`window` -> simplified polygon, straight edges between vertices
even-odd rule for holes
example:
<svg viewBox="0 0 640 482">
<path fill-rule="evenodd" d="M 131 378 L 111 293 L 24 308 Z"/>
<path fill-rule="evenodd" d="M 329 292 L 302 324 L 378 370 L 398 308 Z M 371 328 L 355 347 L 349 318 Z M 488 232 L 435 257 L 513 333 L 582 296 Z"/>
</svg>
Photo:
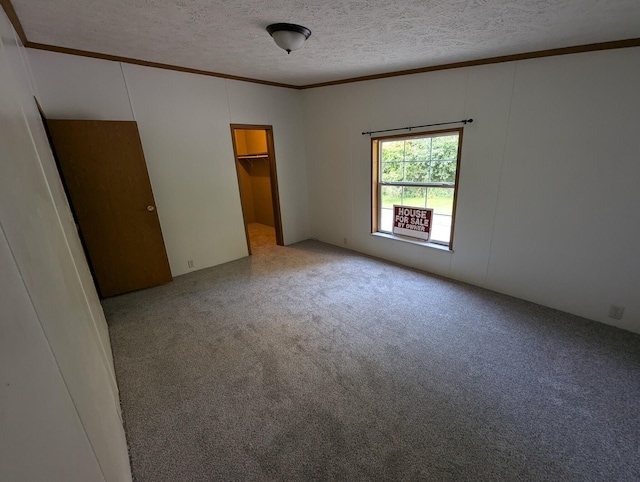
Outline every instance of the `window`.
<svg viewBox="0 0 640 482">
<path fill-rule="evenodd" d="M 462 136 L 462 128 L 449 130 L 408 135 L 372 138 L 372 232 L 392 233 L 393 225 L 393 205 L 433 209 L 433 217 L 429 242 L 446 246 L 452 249 L 456 199 Z"/>
</svg>

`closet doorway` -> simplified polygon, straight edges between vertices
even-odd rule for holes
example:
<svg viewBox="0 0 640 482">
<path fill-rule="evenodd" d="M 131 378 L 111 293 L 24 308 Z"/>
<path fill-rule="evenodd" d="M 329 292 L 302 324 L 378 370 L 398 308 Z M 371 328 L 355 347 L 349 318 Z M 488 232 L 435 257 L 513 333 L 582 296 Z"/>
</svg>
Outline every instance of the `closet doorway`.
<svg viewBox="0 0 640 482">
<path fill-rule="evenodd" d="M 249 254 L 274 245 L 284 245 L 280 212 L 275 155 L 272 126 L 258 125 L 231 124 L 231 129 L 242 209 Z"/>
</svg>

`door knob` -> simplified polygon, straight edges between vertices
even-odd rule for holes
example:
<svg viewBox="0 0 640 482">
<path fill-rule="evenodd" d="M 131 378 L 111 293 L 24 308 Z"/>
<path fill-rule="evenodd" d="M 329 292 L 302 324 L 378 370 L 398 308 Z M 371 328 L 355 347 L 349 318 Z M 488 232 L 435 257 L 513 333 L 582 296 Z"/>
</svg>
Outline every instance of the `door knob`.
<svg viewBox="0 0 640 482">
<path fill-rule="evenodd" d="M 155 209 L 156 208 L 152 205 L 148 205 L 146 209 L 148 210 L 146 211 L 153 212 Z"/>
</svg>

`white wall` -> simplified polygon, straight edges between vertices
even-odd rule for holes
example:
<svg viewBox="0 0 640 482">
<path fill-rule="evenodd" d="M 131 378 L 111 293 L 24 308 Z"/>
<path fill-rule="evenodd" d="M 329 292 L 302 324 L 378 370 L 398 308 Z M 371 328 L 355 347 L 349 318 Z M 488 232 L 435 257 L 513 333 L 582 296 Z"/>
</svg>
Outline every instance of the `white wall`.
<svg viewBox="0 0 640 482">
<path fill-rule="evenodd" d="M 459 69 L 298 91 L 47 52 L 28 50 L 39 98 L 48 117 L 137 120 L 139 127 L 173 274 L 188 272 L 187 260 L 194 259 L 196 270 L 247 255 L 231 146 L 230 123 L 271 124 L 274 130 L 285 244 L 312 236 L 340 246 L 347 237 L 347 247 L 635 331 L 640 331 L 640 280 L 638 232 L 633 210 L 639 201 L 631 182 L 640 175 L 637 159 L 640 98 L 637 93 L 640 49 L 622 49 Z M 474 117 L 474 123 L 465 127 L 454 253 L 370 236 L 370 141 L 361 131 Z M 627 307 L 620 323 L 606 317 L 611 303 Z"/>
<path fill-rule="evenodd" d="M 137 120 L 173 276 L 189 271 L 187 260 L 194 260 L 194 269 L 201 269 L 248 255 L 231 140 L 230 123 L 273 125 L 284 240 L 287 245 L 309 237 L 307 178 L 302 121 L 302 94 L 298 91 L 210 77 L 28 49 L 29 58 L 33 69 L 38 99 L 48 118 Z"/>
<path fill-rule="evenodd" d="M 636 48 L 546 58 L 429 73 L 305 90 L 305 140 L 307 151 L 312 237 L 341 246 L 345 237 L 349 248 L 485 287 L 640 333 L 640 227 L 638 223 L 640 153 L 640 49 Z M 370 235 L 370 139 L 360 132 L 470 118 L 475 121 L 464 129 L 459 195 L 453 253 Z M 621 322 L 608 318 L 609 304 L 627 307 Z"/>
<path fill-rule="evenodd" d="M 91 480 L 125 481 L 131 479 L 126 442 L 119 415 L 119 403 L 106 324 L 69 211 L 33 97 L 32 84 L 26 55 L 3 11 L 0 18 L 0 268 L 0 480 L 58 481 Z"/>
</svg>

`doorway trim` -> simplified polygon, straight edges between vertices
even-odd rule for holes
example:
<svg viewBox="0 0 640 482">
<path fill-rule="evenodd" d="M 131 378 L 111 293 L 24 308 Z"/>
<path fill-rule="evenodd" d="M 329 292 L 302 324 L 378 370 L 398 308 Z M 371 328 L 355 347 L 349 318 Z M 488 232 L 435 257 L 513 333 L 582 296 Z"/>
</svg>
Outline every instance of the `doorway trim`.
<svg viewBox="0 0 640 482">
<path fill-rule="evenodd" d="M 262 130 L 266 132 L 267 146 L 267 153 L 269 165 L 269 172 L 275 230 L 276 240 L 277 245 L 284 246 L 284 242 L 282 226 L 277 175 L 275 150 L 273 136 L 273 127 L 269 125 L 245 124 L 230 124 L 231 134 L 237 178 L 241 202 L 244 207 L 246 199 L 243 199 L 242 188 L 240 178 L 240 171 L 241 167 L 236 142 L 235 130 Z M 248 228 L 243 209 L 243 221 L 249 255 L 253 254 L 252 253 Z"/>
</svg>

